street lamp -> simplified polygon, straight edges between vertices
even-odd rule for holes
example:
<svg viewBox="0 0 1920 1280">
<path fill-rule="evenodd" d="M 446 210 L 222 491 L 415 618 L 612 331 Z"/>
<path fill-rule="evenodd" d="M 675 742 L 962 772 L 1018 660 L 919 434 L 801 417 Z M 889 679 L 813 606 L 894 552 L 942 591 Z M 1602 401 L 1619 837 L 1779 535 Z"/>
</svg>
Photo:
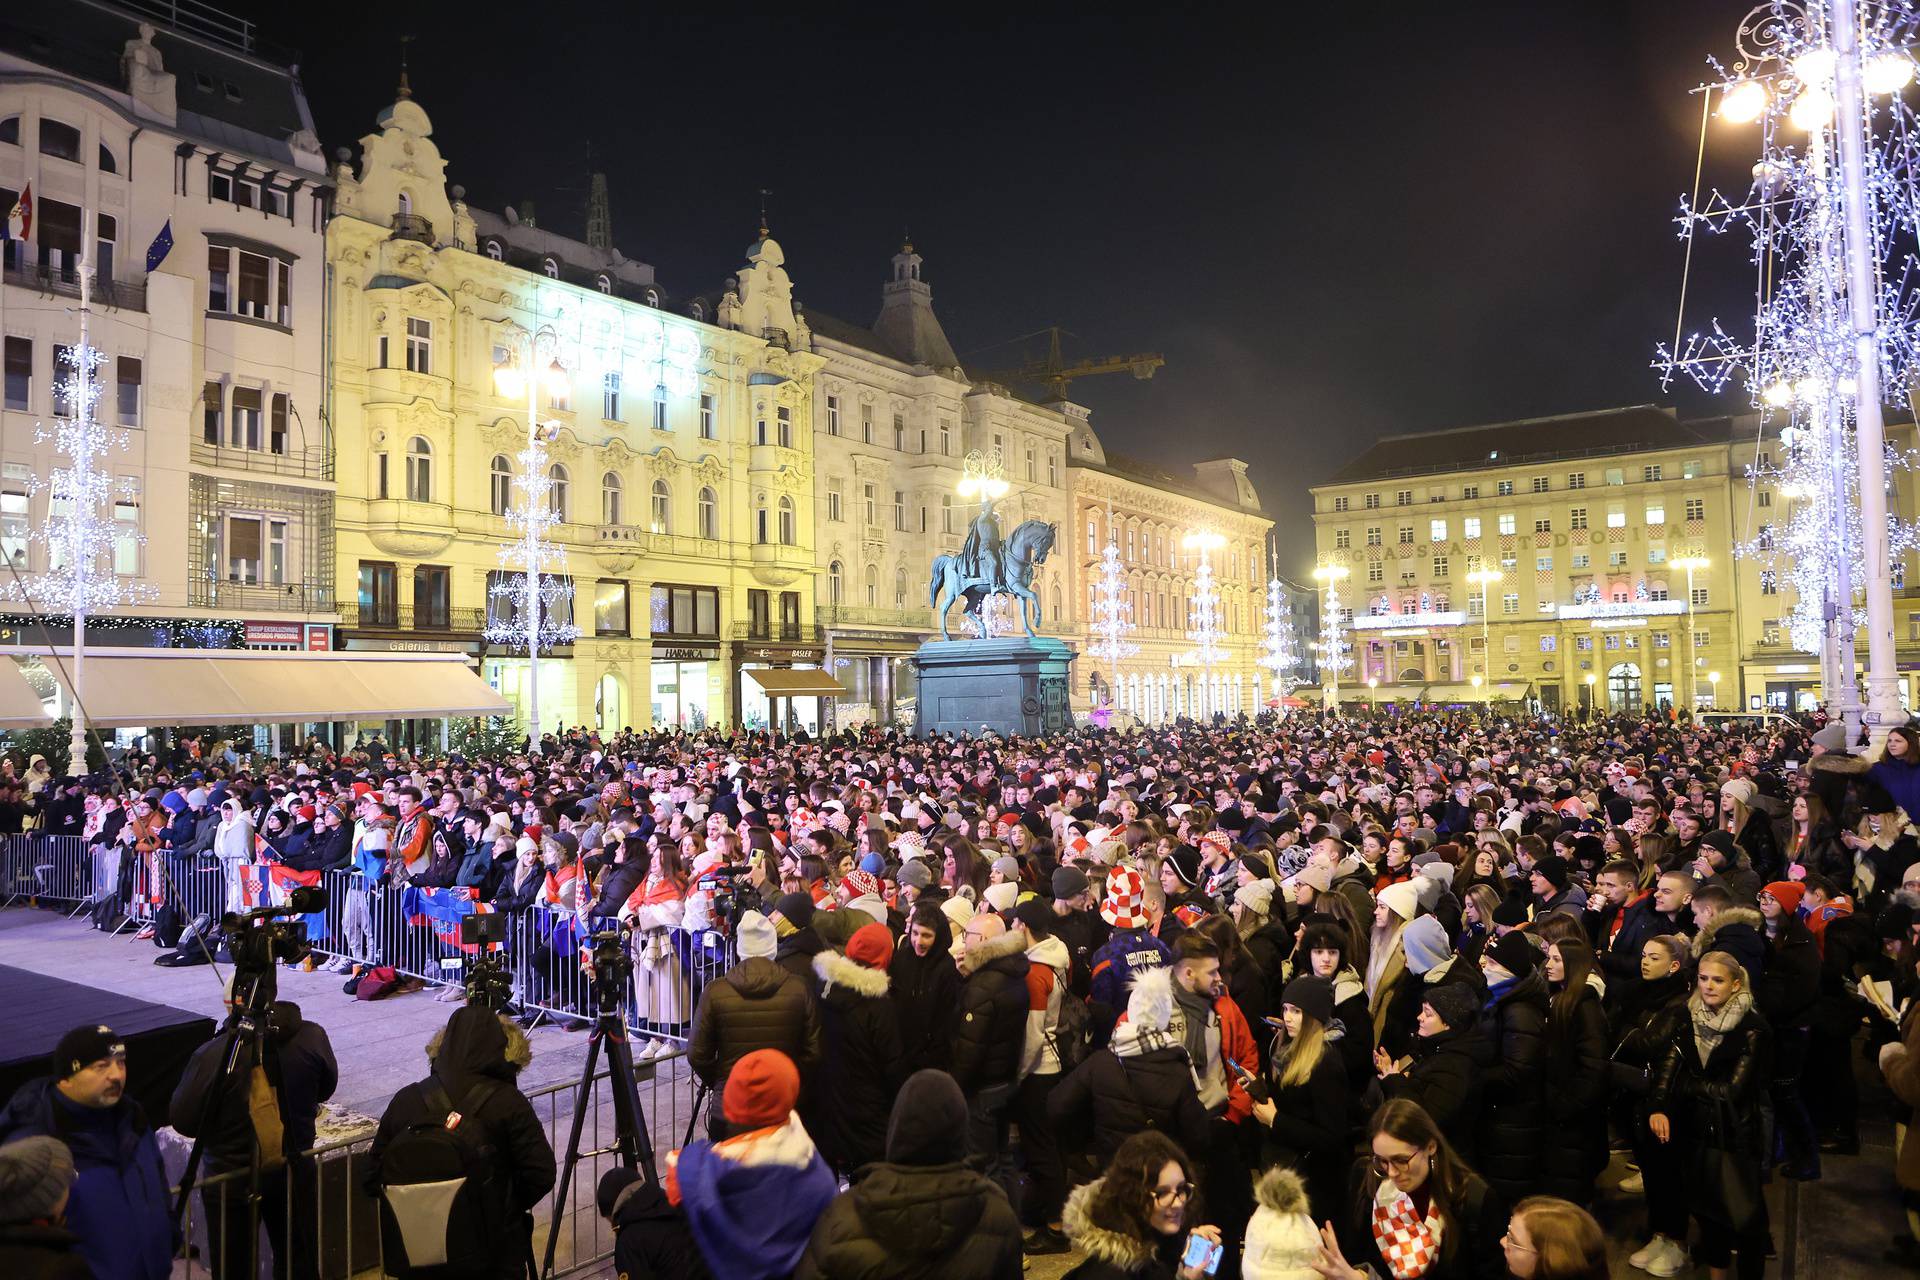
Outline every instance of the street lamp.
<svg viewBox="0 0 1920 1280">
<path fill-rule="evenodd" d="M 1471 682 L 1477 697 L 1483 685 L 1483 675 L 1476 673 L 1471 676 Z M 1488 695 L 1490 698 L 1490 690 Z"/>
<path fill-rule="evenodd" d="M 1489 672 L 1491 668 L 1490 631 L 1489 623 L 1490 617 L 1489 599 L 1488 594 L 1490 585 L 1502 581 L 1504 576 L 1501 571 L 1482 568 L 1471 572 L 1466 576 L 1469 582 L 1480 587 L 1483 639 L 1483 669 Z"/>
<path fill-rule="evenodd" d="M 1597 681 L 1597 675 L 1590 670 L 1584 677 L 1587 694 L 1587 709 L 1590 715 L 1596 713 L 1597 709 L 1595 702 L 1596 696 L 1595 688 Z"/>
<path fill-rule="evenodd" d="M 1324 586 L 1320 650 L 1324 677 L 1323 698 L 1327 709 L 1337 709 L 1339 676 L 1347 667 L 1346 644 L 1341 633 L 1342 621 L 1337 583 L 1349 576 L 1350 570 L 1342 565 L 1322 565 L 1313 571 L 1313 579 Z"/>
<path fill-rule="evenodd" d="M 1718 685 L 1722 675 L 1716 670 L 1708 672 L 1708 677 L 1711 687 L 1711 693 L 1713 705 L 1713 709 L 1717 710 L 1718 704 Z"/>
<path fill-rule="evenodd" d="M 1710 561 L 1704 556 L 1692 555 L 1677 558 L 1671 561 L 1672 565 L 1685 571 L 1687 596 L 1685 661 L 1688 673 L 1687 690 L 1687 707 L 1690 713 L 1696 709 L 1697 697 L 1697 681 L 1694 630 L 1694 571 L 1710 568 Z"/>
<path fill-rule="evenodd" d="M 1192 602 L 1193 629 L 1187 634 L 1197 643 L 1193 653 L 1201 663 L 1203 671 L 1202 698 L 1203 715 L 1218 711 L 1216 692 L 1212 686 L 1212 671 L 1215 663 L 1222 658 L 1219 596 L 1214 584 L 1209 553 L 1225 544 L 1224 536 L 1211 532 L 1199 532 L 1187 536 L 1183 541 L 1184 546 L 1199 553 L 1199 562 L 1195 574 Z"/>
</svg>

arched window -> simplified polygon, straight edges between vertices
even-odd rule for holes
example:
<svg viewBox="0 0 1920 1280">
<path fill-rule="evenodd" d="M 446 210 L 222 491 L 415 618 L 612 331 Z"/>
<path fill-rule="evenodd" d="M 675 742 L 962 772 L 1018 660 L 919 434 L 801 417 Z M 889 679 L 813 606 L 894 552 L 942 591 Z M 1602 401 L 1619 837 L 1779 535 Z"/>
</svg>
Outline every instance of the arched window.
<svg viewBox="0 0 1920 1280">
<path fill-rule="evenodd" d="M 618 473 L 610 471 L 603 474 L 602 485 L 602 523 L 611 526 L 618 526 L 623 520 L 623 483 Z"/>
<path fill-rule="evenodd" d="M 555 520 L 563 522 L 568 519 L 568 505 L 570 481 L 569 474 L 565 466 L 559 463 L 555 463 L 550 466 L 548 473 L 549 486 L 548 503 L 550 513 Z"/>
<path fill-rule="evenodd" d="M 1051 617 L 1056 624 L 1061 622 L 1063 613 L 1062 592 L 1057 576 L 1051 585 L 1050 599 Z M 1151 600 L 1150 594 L 1146 599 Z"/>
<path fill-rule="evenodd" d="M 511 508 L 512 466 L 508 457 L 502 454 L 493 456 L 490 466 L 490 508 L 493 514 L 504 517 Z"/>
<path fill-rule="evenodd" d="M 701 487 L 698 497 L 698 510 L 699 536 L 704 539 L 713 540 L 718 539 L 717 497 L 714 489 L 710 487 Z"/>
<path fill-rule="evenodd" d="M 104 143 L 99 143 L 98 148 L 98 168 L 103 173 L 114 174 L 118 172 L 116 160 L 112 152 Z"/>
<path fill-rule="evenodd" d="M 19 114 L 0 120 L 0 142 L 9 145 L 19 145 L 21 120 Z"/>
<path fill-rule="evenodd" d="M 903 610 L 906 606 L 907 592 L 907 576 L 904 566 L 897 567 L 894 582 L 894 608 Z"/>
<path fill-rule="evenodd" d="M 652 530 L 657 533 L 670 533 L 671 503 L 670 488 L 665 478 L 653 480 L 650 492 L 650 521 Z"/>
<path fill-rule="evenodd" d="M 403 217 L 412 215 L 412 203 L 410 194 L 404 191 L 398 194 L 398 213 Z"/>
<path fill-rule="evenodd" d="M 503 249 L 500 240 L 490 238 L 486 241 L 485 248 L 486 255 L 495 262 L 503 260 Z"/>
<path fill-rule="evenodd" d="M 559 279 L 559 270 L 557 262 L 551 258 L 544 258 L 542 265 L 543 272 L 548 278 Z"/>
<path fill-rule="evenodd" d="M 842 603 L 843 595 L 843 583 L 844 577 L 842 563 L 838 560 L 832 560 L 828 569 L 828 585 L 829 603 L 837 607 Z"/>
<path fill-rule="evenodd" d="M 424 437 L 414 436 L 409 441 L 406 459 L 406 495 L 409 501 L 432 502 L 432 457 L 430 444 Z"/>
<path fill-rule="evenodd" d="M 610 278 L 604 274 L 596 276 L 596 284 L 598 291 L 604 294 L 612 294 Z"/>
<path fill-rule="evenodd" d="M 769 512 L 764 494 L 756 498 L 754 516 L 755 524 L 754 541 L 759 544 L 765 544 L 770 542 L 769 529 Z"/>
<path fill-rule="evenodd" d="M 797 537 L 794 505 L 790 497 L 782 495 L 778 505 L 778 526 L 779 540 L 782 545 L 794 545 Z"/>
<path fill-rule="evenodd" d="M 877 570 L 875 566 L 869 565 L 866 569 L 864 575 L 864 588 L 865 604 L 870 607 L 877 607 L 878 593 L 878 585 Z"/>
</svg>

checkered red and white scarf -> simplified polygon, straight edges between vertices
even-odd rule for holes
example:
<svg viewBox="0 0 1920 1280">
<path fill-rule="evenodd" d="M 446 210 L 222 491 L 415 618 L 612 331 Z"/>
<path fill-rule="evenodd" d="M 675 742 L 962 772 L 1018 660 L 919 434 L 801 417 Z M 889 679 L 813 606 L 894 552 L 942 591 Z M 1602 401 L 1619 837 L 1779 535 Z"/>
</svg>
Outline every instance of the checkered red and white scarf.
<svg viewBox="0 0 1920 1280">
<path fill-rule="evenodd" d="M 1443 1241 L 1443 1222 L 1431 1200 L 1425 1219 L 1420 1216 L 1410 1196 L 1396 1188 L 1391 1181 L 1382 1181 L 1372 1213 L 1371 1229 L 1379 1252 L 1387 1263 L 1393 1280 L 1420 1280 L 1439 1262 Z"/>
</svg>

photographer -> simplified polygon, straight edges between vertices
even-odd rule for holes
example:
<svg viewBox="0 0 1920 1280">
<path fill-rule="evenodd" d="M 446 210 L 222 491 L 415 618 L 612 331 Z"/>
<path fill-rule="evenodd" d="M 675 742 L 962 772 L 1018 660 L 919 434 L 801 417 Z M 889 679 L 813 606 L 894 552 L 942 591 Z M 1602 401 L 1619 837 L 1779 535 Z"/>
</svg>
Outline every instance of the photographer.
<svg viewBox="0 0 1920 1280">
<path fill-rule="evenodd" d="M 806 1075 L 820 1054 L 820 1020 L 807 983 L 775 962 L 777 939 L 774 926 L 758 912 L 748 911 L 741 917 L 737 933 L 739 964 L 705 988 L 695 1012 L 688 1051 L 689 1064 L 705 1089 L 723 1097 L 727 1080 L 735 1064 L 752 1051 L 771 1048 L 785 1053 Z M 709 1133 L 716 1143 L 729 1135 L 720 1106 L 708 1107 Z"/>
<path fill-rule="evenodd" d="M 423 1130 L 443 1127 L 456 1133 L 490 1163 L 490 1176 L 470 1191 L 483 1201 L 474 1220 L 487 1238 L 463 1242 L 469 1252 L 493 1259 L 491 1270 L 466 1274 L 521 1278 L 531 1258 L 532 1207 L 552 1188 L 557 1177 L 554 1152 L 535 1112 L 514 1081 L 531 1056 L 525 1034 L 502 1017 L 476 1004 L 457 1009 L 427 1049 L 433 1067 L 427 1077 L 401 1088 L 384 1113 L 368 1153 L 367 1193 L 384 1204 L 382 1232 L 390 1237 L 384 1264 L 398 1277 L 412 1275 L 402 1250 L 394 1250 L 386 1219 L 410 1203 L 401 1190 L 410 1184 L 411 1150 Z M 442 1203 L 440 1223 L 412 1223 L 431 1237 L 435 1225 L 445 1234 L 446 1222 L 461 1211 L 461 1205 Z"/>
<path fill-rule="evenodd" d="M 210 1273 L 217 1279 L 256 1276 L 257 1228 L 249 1209 L 250 1175 L 257 1152 L 260 1163 L 258 1220 L 265 1225 L 276 1259 L 275 1276 L 311 1277 L 317 1275 L 314 1168 L 310 1155 L 319 1105 L 331 1097 L 339 1078 L 337 1064 L 325 1029 L 303 1019 L 299 1005 L 277 1000 L 268 1007 L 263 1061 L 254 1061 L 250 1040 L 226 1078 L 228 1038 L 218 1035 L 193 1053 L 171 1100 L 168 1114 L 176 1132 L 204 1143 L 206 1175 L 236 1174 L 201 1189 L 208 1239 Z M 252 1108 L 254 1094 L 265 1086 L 277 1102 L 278 1132 Z M 229 1028 L 247 1015 L 229 988 Z M 218 1108 L 207 1109 L 217 1089 Z"/>
</svg>

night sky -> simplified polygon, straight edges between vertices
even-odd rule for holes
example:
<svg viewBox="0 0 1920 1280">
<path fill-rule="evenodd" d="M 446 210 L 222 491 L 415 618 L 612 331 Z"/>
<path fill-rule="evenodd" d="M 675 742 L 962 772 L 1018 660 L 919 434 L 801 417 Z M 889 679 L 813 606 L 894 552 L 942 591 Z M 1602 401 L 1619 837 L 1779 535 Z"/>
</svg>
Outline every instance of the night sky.
<svg viewBox="0 0 1920 1280">
<path fill-rule="evenodd" d="M 950 340 L 975 367 L 1017 363 L 1017 337 L 1056 322 L 1070 331 L 1069 356 L 1158 350 L 1168 363 L 1150 383 L 1112 375 L 1075 384 L 1108 448 L 1172 465 L 1227 453 L 1245 458 L 1280 533 L 1283 569 L 1312 562 L 1306 490 L 1378 436 L 1653 401 L 1692 413 L 1733 411 L 1741 401 L 1663 393 L 1648 361 L 1674 328 L 1682 258 L 1670 215 L 1693 179 L 1706 56 L 1728 56 L 1745 3 L 1396 4 L 1211 8 L 1132 17 L 1039 9 L 1004 18 L 957 6 L 755 16 L 554 0 L 537 6 L 283 4 L 266 11 L 264 37 L 296 49 L 325 146 L 355 144 L 393 93 L 399 34 L 412 34 L 412 83 L 456 181 L 484 208 L 533 198 L 541 224 L 579 236 L 589 171 L 608 173 L 617 245 L 680 294 L 710 290 L 744 261 L 763 188 L 803 304 L 869 324 L 903 229 L 910 229 Z M 1743 245 L 1727 242 L 1696 256 L 1688 323 L 1751 314 Z M 1717 156 L 1740 172 L 1754 140 Z"/>
</svg>

